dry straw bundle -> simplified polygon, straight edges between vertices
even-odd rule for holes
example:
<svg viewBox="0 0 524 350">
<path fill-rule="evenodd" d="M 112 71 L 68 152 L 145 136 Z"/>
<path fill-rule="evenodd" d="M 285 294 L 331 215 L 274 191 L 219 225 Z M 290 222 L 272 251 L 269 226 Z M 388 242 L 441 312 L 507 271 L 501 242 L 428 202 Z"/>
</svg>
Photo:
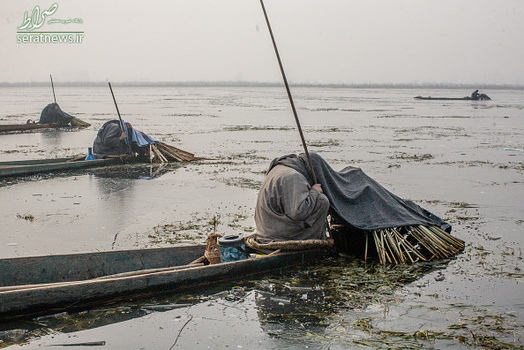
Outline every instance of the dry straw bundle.
<svg viewBox="0 0 524 350">
<path fill-rule="evenodd" d="M 88 127 L 92 124 L 90 124 L 78 118 L 74 117 L 73 117 L 70 122 L 72 127 L 83 128 Z"/>
<path fill-rule="evenodd" d="M 378 255 L 379 260 L 382 264 L 391 263 L 413 263 L 420 260 L 425 261 L 430 261 L 449 258 L 455 255 L 464 249 L 464 242 L 436 226 L 429 226 L 418 225 L 399 228 L 389 228 L 371 231 Z M 368 249 L 367 242 L 368 240 L 366 235 L 366 254 Z"/>
<path fill-rule="evenodd" d="M 173 146 L 171 146 L 161 142 L 159 142 L 150 145 L 150 158 L 151 162 L 163 163 L 167 163 L 171 161 L 186 162 L 196 160 L 196 157 L 192 153 L 185 151 Z"/>
<path fill-rule="evenodd" d="M 341 225 L 332 225 L 330 232 L 334 239 L 338 250 L 360 257 L 367 261 L 370 257 L 376 257 L 381 264 L 409 264 L 421 261 L 432 261 L 449 258 L 457 254 L 463 250 L 465 245 L 463 241 L 451 235 L 437 226 L 414 225 L 412 226 L 387 228 L 367 231 L 348 228 Z"/>
</svg>

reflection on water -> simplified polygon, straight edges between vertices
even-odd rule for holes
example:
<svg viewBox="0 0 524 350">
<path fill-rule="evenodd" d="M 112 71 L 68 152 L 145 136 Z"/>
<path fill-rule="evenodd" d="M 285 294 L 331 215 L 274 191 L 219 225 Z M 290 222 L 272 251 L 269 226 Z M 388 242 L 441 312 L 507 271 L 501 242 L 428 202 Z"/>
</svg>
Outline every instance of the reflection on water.
<svg viewBox="0 0 524 350">
<path fill-rule="evenodd" d="M 127 321 L 145 317 L 149 319 L 164 318 L 166 313 L 173 319 L 186 318 L 191 321 L 191 327 L 198 333 L 209 333 L 207 319 L 217 312 L 228 314 L 240 311 L 246 318 L 245 322 L 235 323 L 237 333 L 250 333 L 254 322 L 260 325 L 262 333 L 257 336 L 265 338 L 265 342 L 288 344 L 307 344 L 316 347 L 330 343 L 325 331 L 340 321 L 335 315 L 352 309 L 364 309 L 373 304 L 389 304 L 394 298 L 395 291 L 431 272 L 445 267 L 445 263 L 389 267 L 365 264 L 356 260 L 338 258 L 293 268 L 248 280 L 225 283 L 193 292 L 172 294 L 168 292 L 144 299 L 131 298 L 86 311 L 67 312 L 33 319 L 29 321 L 0 324 L 0 339 L 7 344 L 28 342 L 47 334 L 53 334 L 56 339 L 59 333 L 68 334 L 113 325 L 121 323 L 124 328 Z M 254 299 L 255 312 L 248 312 Z M 52 339 L 45 339 L 42 344 L 49 343 Z M 228 327 L 226 322 L 220 327 Z M 261 348 L 265 348 L 264 344 L 259 344 Z"/>
<path fill-rule="evenodd" d="M 63 147 L 64 131 L 59 129 L 55 130 L 50 130 L 46 132 L 38 133 L 39 138 L 42 146 L 45 149 L 51 149 L 56 148 Z"/>
<path fill-rule="evenodd" d="M 120 178 L 109 178 L 94 176 L 89 176 L 89 182 L 91 186 L 94 184 L 97 191 L 97 196 L 102 199 L 98 203 L 100 207 L 98 211 L 97 221 L 104 223 L 104 227 L 109 227 L 114 234 L 116 239 L 120 228 L 125 227 L 126 222 L 132 218 L 132 215 L 129 215 L 129 206 L 135 198 L 134 188 L 135 180 Z"/>
<path fill-rule="evenodd" d="M 144 163 L 140 163 L 136 164 L 130 164 L 94 169 L 89 171 L 99 178 L 108 179 L 121 179 L 150 180 L 159 177 L 180 167 L 180 163 L 164 163 L 158 164 L 154 163 L 150 164 Z"/>
</svg>

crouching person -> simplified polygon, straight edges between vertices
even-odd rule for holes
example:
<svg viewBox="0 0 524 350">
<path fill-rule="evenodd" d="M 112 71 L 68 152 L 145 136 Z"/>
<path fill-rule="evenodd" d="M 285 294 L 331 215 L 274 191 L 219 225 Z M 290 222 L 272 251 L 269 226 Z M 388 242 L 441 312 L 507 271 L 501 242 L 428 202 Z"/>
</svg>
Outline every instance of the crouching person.
<svg viewBox="0 0 524 350">
<path fill-rule="evenodd" d="M 122 131 L 121 125 L 118 120 L 111 120 L 113 121 L 106 122 L 99 130 L 93 144 L 93 151 L 98 158 L 101 158 L 108 155 L 122 155 L 131 153 L 131 149 L 128 143 L 127 133 Z M 129 123 L 126 123 L 126 127 L 130 128 Z"/>
<path fill-rule="evenodd" d="M 256 240 L 260 243 L 265 243 L 294 240 L 327 239 L 327 217 L 330 206 L 328 198 L 324 195 L 320 184 L 311 184 L 303 174 L 306 169 L 296 169 L 296 167 L 306 167 L 302 162 L 296 162 L 291 165 L 278 164 L 281 158 L 274 159 L 271 164 L 267 175 L 260 189 L 257 200 L 255 212 L 256 232 Z"/>
</svg>

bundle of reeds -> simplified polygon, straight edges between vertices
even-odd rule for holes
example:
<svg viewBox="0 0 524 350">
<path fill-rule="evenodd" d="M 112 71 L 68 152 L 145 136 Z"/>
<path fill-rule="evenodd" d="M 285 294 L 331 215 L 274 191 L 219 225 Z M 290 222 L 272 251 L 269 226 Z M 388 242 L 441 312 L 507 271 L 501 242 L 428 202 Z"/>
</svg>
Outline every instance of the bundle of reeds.
<svg viewBox="0 0 524 350">
<path fill-rule="evenodd" d="M 391 263 L 397 264 L 402 263 L 413 263 L 419 261 L 430 261 L 449 258 L 455 255 L 464 249 L 464 242 L 436 226 L 429 226 L 417 225 L 398 228 L 389 228 L 371 231 L 371 235 L 374 241 L 380 263 L 384 264 Z M 366 237 L 366 256 L 368 245 L 368 237 Z"/>
<path fill-rule="evenodd" d="M 381 264 L 408 264 L 420 261 L 432 261 L 449 258 L 457 254 L 463 250 L 465 245 L 463 241 L 436 226 L 412 225 L 412 226 L 378 229 L 370 231 L 360 230 L 335 224 L 331 226 L 331 233 L 335 241 L 338 250 L 367 260 L 371 257 L 376 257 Z"/>
<path fill-rule="evenodd" d="M 196 160 L 196 157 L 191 153 L 170 145 L 168 145 L 162 142 L 158 142 L 150 145 L 150 160 L 153 162 L 162 163 L 166 163 L 171 161 L 186 162 Z"/>
<path fill-rule="evenodd" d="M 70 120 L 71 126 L 79 128 L 83 128 L 88 127 L 92 124 L 90 124 L 78 118 L 74 117 Z"/>
</svg>

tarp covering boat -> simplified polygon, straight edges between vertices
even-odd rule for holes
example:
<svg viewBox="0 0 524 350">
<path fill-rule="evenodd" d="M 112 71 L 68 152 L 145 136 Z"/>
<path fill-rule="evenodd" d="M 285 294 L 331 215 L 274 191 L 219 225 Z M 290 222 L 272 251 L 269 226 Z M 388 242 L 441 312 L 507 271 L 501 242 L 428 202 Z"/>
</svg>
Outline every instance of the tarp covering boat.
<svg viewBox="0 0 524 350">
<path fill-rule="evenodd" d="M 404 200 L 387 190 L 374 180 L 365 174 L 361 169 L 349 166 L 340 171 L 333 170 L 325 160 L 317 154 L 311 152 L 310 157 L 317 180 L 322 186 L 322 190 L 329 200 L 330 204 L 330 214 L 335 221 L 346 226 L 364 230 L 374 230 L 392 227 L 401 227 L 415 225 L 424 225 L 437 226 L 446 231 L 451 232 L 451 226 L 438 217 L 410 201 Z M 310 185 L 314 184 L 305 154 L 296 155 L 293 154 L 274 159 L 270 165 L 270 169 L 279 164 L 291 167 L 306 177 Z"/>
<path fill-rule="evenodd" d="M 154 139 L 141 131 L 135 129 L 127 122 L 123 123 L 125 128 L 125 135 L 123 135 L 121 124 L 119 120 L 111 120 L 102 125 L 98 132 L 93 145 L 93 151 L 99 158 L 108 155 L 120 155 L 132 152 L 139 152 L 141 148 L 157 143 Z M 130 145 L 127 144 L 130 140 Z"/>
<path fill-rule="evenodd" d="M 61 110 L 61 109 L 57 103 L 50 103 L 42 110 L 39 122 L 41 124 L 57 124 L 60 126 L 65 126 L 70 124 L 74 118 L 74 117 L 67 113 Z"/>
</svg>

